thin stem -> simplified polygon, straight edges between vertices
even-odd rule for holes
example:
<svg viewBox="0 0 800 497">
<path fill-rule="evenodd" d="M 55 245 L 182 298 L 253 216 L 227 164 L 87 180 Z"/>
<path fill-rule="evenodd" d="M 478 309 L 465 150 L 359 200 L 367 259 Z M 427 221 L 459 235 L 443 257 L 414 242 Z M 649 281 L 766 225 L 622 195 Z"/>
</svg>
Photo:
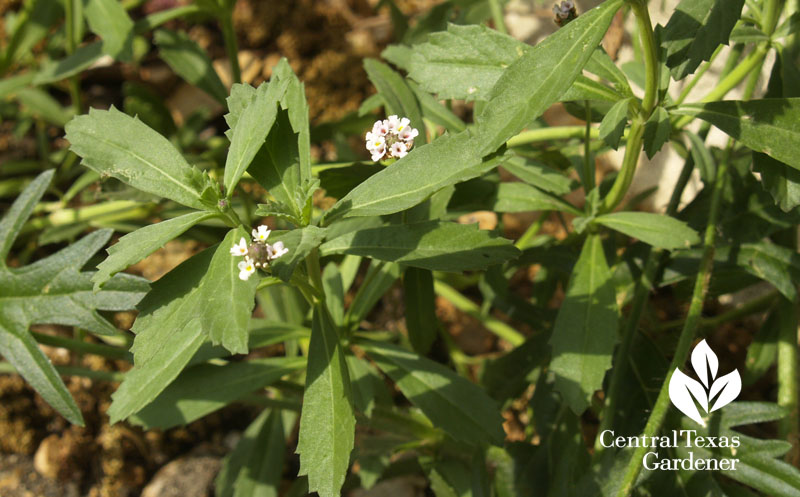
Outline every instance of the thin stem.
<svg viewBox="0 0 800 497">
<path fill-rule="evenodd" d="M 510 343 L 515 346 L 522 344 L 526 338 L 523 335 L 513 328 L 505 323 L 491 316 L 487 316 L 480 313 L 480 307 L 452 287 L 441 281 L 435 279 L 434 284 L 435 293 L 452 303 L 455 307 L 464 312 L 481 321 L 486 328 L 497 336 L 506 340 Z"/>
<path fill-rule="evenodd" d="M 723 46 L 721 44 L 715 51 L 707 62 L 705 62 L 702 66 L 694 75 L 688 84 L 684 88 L 675 103 L 679 105 L 685 101 L 691 91 L 698 83 L 704 74 L 709 70 L 716 58 L 722 50 Z"/>
<path fill-rule="evenodd" d="M 38 343 L 50 346 L 62 348 L 81 353 L 92 354 L 111 359 L 125 360 L 132 363 L 132 355 L 127 351 L 119 348 L 106 345 L 85 342 L 63 337 L 44 334 L 31 331 L 32 335 Z"/>
<path fill-rule="evenodd" d="M 238 59 L 238 46 L 234 29 L 231 11 L 227 11 L 220 20 L 221 28 L 223 33 L 225 49 L 230 62 L 232 80 L 232 84 L 241 83 L 241 71 Z"/>
<path fill-rule="evenodd" d="M 515 243 L 515 246 L 522 251 L 536 235 L 542 227 L 544 222 L 550 216 L 550 211 L 543 211 L 537 219 L 527 229 L 523 234 Z"/>
<path fill-rule="evenodd" d="M 563 126 L 542 128 L 524 131 L 508 140 L 506 144 L 509 147 L 516 147 L 544 141 L 577 138 L 581 138 L 585 136 L 585 126 Z M 595 139 L 599 138 L 599 131 L 595 128 L 591 128 L 591 138 Z"/>
<path fill-rule="evenodd" d="M 702 318 L 699 323 L 699 328 L 715 328 L 722 324 L 740 319 L 753 314 L 770 308 L 774 303 L 780 294 L 776 291 L 772 291 L 747 302 L 727 312 L 708 318 Z M 683 323 L 682 319 L 662 323 L 656 327 L 658 331 L 664 331 L 680 327 Z"/>
<path fill-rule="evenodd" d="M 628 190 L 632 182 L 641 151 L 642 146 L 645 122 L 642 117 L 638 117 L 633 118 L 629 133 L 624 156 L 622 166 L 610 190 L 604 199 L 601 208 L 601 212 L 608 212 L 612 210 L 621 202 Z"/>
<path fill-rule="evenodd" d="M 505 25 L 502 6 L 499 0 L 490 0 L 488 1 L 495 29 L 503 34 L 507 34 L 507 30 Z"/>
<path fill-rule="evenodd" d="M 585 127 L 584 150 L 584 169 L 583 173 L 584 187 L 585 192 L 587 193 L 594 189 L 595 185 L 594 168 L 592 163 L 591 144 L 591 106 L 589 100 L 585 101 L 586 120 Z"/>
<path fill-rule="evenodd" d="M 657 104 L 660 66 L 658 62 L 658 54 L 651 22 L 645 0 L 639 0 L 631 2 L 632 10 L 636 17 L 638 27 L 644 55 L 645 71 L 645 94 L 642 101 L 642 109 L 645 120 L 647 119 Z"/>
<path fill-rule="evenodd" d="M 705 298 L 707 292 L 714 260 L 716 231 L 722 197 L 723 186 L 727 176 L 728 165 L 729 161 L 727 155 L 718 167 L 713 189 L 709 219 L 704 235 L 703 254 L 695 282 L 691 303 L 677 347 L 657 399 L 643 433 L 644 437 L 655 436 L 660 428 L 669 407 L 669 383 L 673 372 L 685 363 L 699 323 Z M 628 464 L 617 497 L 628 497 L 642 468 L 641 461 L 648 448 L 643 445 L 635 450 Z"/>
<path fill-rule="evenodd" d="M 124 378 L 124 372 L 104 371 L 93 370 L 81 367 L 63 366 L 56 365 L 55 368 L 58 374 L 65 376 L 77 376 L 104 381 L 117 382 L 121 382 Z M 0 362 L 0 374 L 18 374 L 17 369 L 11 363 L 5 362 Z"/>
<path fill-rule="evenodd" d="M 78 32 L 77 34 L 78 22 L 82 22 L 81 14 L 75 11 L 75 4 L 82 5 L 74 0 L 65 0 L 65 17 L 66 51 L 69 56 L 76 50 L 78 42 Z M 68 82 L 71 101 L 74 113 L 78 115 L 82 113 L 79 76 L 74 75 L 69 78 Z"/>
<path fill-rule="evenodd" d="M 784 5 L 784 0 L 766 0 L 762 16 L 763 22 L 762 31 L 770 37 L 774 32 L 782 10 Z"/>
</svg>

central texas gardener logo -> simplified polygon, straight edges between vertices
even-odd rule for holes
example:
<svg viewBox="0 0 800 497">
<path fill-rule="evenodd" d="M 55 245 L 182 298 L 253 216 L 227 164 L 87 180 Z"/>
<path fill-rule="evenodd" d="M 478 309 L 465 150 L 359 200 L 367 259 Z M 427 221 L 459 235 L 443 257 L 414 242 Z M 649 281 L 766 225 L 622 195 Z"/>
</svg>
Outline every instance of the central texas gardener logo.
<svg viewBox="0 0 800 497">
<path fill-rule="evenodd" d="M 691 364 L 699 381 L 695 380 L 676 368 L 670 380 L 669 389 L 669 395 L 672 402 L 681 412 L 702 426 L 706 426 L 707 415 L 734 401 L 741 391 L 741 379 L 737 369 L 723 376 L 717 377 L 719 363 L 716 355 L 703 339 L 694 349 L 691 356 Z M 705 416 L 699 411 L 698 406 L 705 411 Z"/>
</svg>

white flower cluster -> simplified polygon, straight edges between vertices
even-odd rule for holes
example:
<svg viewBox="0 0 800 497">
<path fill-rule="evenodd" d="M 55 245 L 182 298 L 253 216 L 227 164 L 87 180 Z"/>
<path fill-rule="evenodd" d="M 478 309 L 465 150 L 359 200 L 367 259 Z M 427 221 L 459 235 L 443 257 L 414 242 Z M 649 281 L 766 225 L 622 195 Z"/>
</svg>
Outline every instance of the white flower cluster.
<svg viewBox="0 0 800 497">
<path fill-rule="evenodd" d="M 399 159 L 405 156 L 413 146 L 413 139 L 419 135 L 418 130 L 410 126 L 410 120 L 405 117 L 399 119 L 397 115 L 393 115 L 384 120 L 375 121 L 372 131 L 366 133 L 366 148 L 371 154 L 372 161 L 378 161 L 388 156 Z"/>
<path fill-rule="evenodd" d="M 279 241 L 272 245 L 266 243 L 268 237 L 271 231 L 264 224 L 252 230 L 253 242 L 248 245 L 247 240 L 243 237 L 229 250 L 233 256 L 246 258 L 238 264 L 239 276 L 240 280 L 248 280 L 257 268 L 267 267 L 270 261 L 278 258 L 287 253 L 288 249 L 284 247 L 283 242 Z"/>
<path fill-rule="evenodd" d="M 554 5 L 553 11 L 556 16 L 556 23 L 562 25 L 567 22 L 573 20 L 577 15 L 575 10 L 575 6 L 573 2 L 569 0 L 565 0 L 558 4 Z"/>
</svg>

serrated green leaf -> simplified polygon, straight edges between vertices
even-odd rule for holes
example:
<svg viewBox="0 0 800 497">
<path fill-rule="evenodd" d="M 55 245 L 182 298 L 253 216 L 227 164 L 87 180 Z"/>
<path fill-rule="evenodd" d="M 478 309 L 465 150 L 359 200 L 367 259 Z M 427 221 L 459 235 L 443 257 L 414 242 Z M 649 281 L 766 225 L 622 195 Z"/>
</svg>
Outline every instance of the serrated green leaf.
<svg viewBox="0 0 800 497">
<path fill-rule="evenodd" d="M 478 131 L 476 139 L 481 145 L 478 155 L 485 155 L 494 151 L 538 117 L 570 87 L 594 52 L 608 28 L 616 12 L 623 3 L 619 0 L 610 0 L 584 13 L 534 47 L 506 69 L 489 94 L 489 101 L 477 118 Z"/>
<path fill-rule="evenodd" d="M 565 298 L 559 311 L 550 341 L 553 358 L 549 367 L 556 375 L 556 388 L 561 394 L 564 400 L 576 414 L 582 413 L 590 404 L 591 397 L 595 391 L 601 389 L 605 372 L 611 367 L 612 355 L 617 338 L 618 316 L 615 290 L 611 272 L 606 261 L 600 237 L 595 234 L 587 238 L 573 272 Z"/>
<path fill-rule="evenodd" d="M 409 340 L 413 348 L 418 354 L 426 355 L 429 351 L 438 334 L 438 322 L 435 310 L 435 301 L 432 271 L 413 267 L 409 267 L 404 270 L 403 283 L 403 289 L 406 327 Z"/>
<path fill-rule="evenodd" d="M 553 196 L 525 183 L 517 182 L 504 182 L 499 184 L 494 202 L 493 209 L 498 212 L 525 212 L 532 211 L 553 210 L 569 212 L 578 215 L 582 213 L 573 206 L 557 197 Z"/>
<path fill-rule="evenodd" d="M 90 279 L 94 273 L 81 271 L 84 265 L 110 238 L 111 230 L 98 230 L 56 253 L 27 266 L 16 268 L 6 268 L 5 259 L 16 237 L 53 178 L 53 169 L 40 174 L 21 193 L 0 222 L 0 317 L 0 352 L 48 403 L 72 423 L 83 425 L 80 411 L 47 357 L 41 351 L 27 329 L 33 324 L 55 324 L 80 327 L 102 335 L 117 335 L 119 331 L 99 314 L 98 310 L 118 311 L 131 310 L 147 291 L 147 282 L 140 278 L 126 275 L 112 279 L 105 290 L 97 293 L 92 292 Z"/>
<path fill-rule="evenodd" d="M 663 107 L 657 107 L 648 119 L 645 124 L 643 136 L 643 146 L 648 158 L 652 159 L 655 154 L 660 151 L 664 144 L 668 141 L 671 130 L 669 115 Z"/>
<path fill-rule="evenodd" d="M 394 381 L 406 397 L 429 417 L 434 425 L 441 428 L 456 439 L 470 445 L 501 444 L 505 436 L 502 427 L 503 420 L 493 400 L 480 388 L 442 365 L 391 344 L 362 340 L 358 344 L 378 366 L 385 373 Z"/>
<path fill-rule="evenodd" d="M 594 222 L 603 225 L 649 244 L 653 246 L 666 249 L 689 248 L 700 241 L 699 235 L 684 222 L 668 216 L 651 213 L 637 212 L 617 212 L 595 217 Z"/>
<path fill-rule="evenodd" d="M 309 491 L 319 493 L 320 497 L 338 497 L 349 465 L 350 454 L 354 445 L 355 418 L 353 409 L 351 385 L 343 351 L 334 325 L 325 309 L 319 305 L 314 308 L 312 324 L 312 334 L 309 349 L 306 382 L 298 439 L 297 452 L 300 456 L 299 476 L 308 475 Z"/>
<path fill-rule="evenodd" d="M 100 289 L 113 275 L 146 257 L 174 238 L 180 235 L 193 226 L 214 216 L 214 213 L 202 212 L 192 212 L 169 220 L 143 227 L 120 238 L 118 242 L 107 249 L 108 257 L 97 266 L 98 271 L 92 278 L 95 290 Z"/>
<path fill-rule="evenodd" d="M 699 118 L 707 121 L 753 150 L 766 154 L 797 169 L 800 169 L 800 157 L 796 152 L 796 145 L 800 139 L 800 98 L 771 98 L 748 101 L 721 101 L 702 104 L 685 104 L 677 107 L 670 112 L 679 115 L 686 115 Z"/>
<path fill-rule="evenodd" d="M 681 0 L 664 29 L 662 45 L 667 51 L 666 65 L 670 67 L 673 78 L 679 80 L 694 72 L 703 60 L 708 60 L 719 45 L 728 43 L 729 36 L 740 16 L 745 0 Z"/>
<path fill-rule="evenodd" d="M 232 453 L 227 456 L 216 479 L 216 497 L 278 497 L 282 475 L 285 447 L 284 429 L 281 412 L 266 409 L 250 425 Z"/>
<path fill-rule="evenodd" d="M 305 358 L 270 357 L 239 362 L 231 362 L 225 365 L 199 364 L 186 369 L 163 391 L 147 406 L 130 418 L 131 422 L 149 429 L 155 428 L 166 429 L 176 426 L 188 424 L 221 408 L 251 392 L 258 390 L 305 366 Z"/>
<path fill-rule="evenodd" d="M 464 26 L 449 24 L 446 32 L 432 33 L 424 43 L 415 46 L 409 67 L 409 77 L 418 82 L 424 90 L 437 94 L 442 99 L 485 100 L 505 69 L 528 51 L 531 47 L 497 31 L 481 25 L 470 25 Z"/>
<path fill-rule="evenodd" d="M 381 260 L 395 262 L 425 269 L 447 271 L 460 271 L 484 268 L 517 257 L 519 252 L 508 240 L 493 236 L 488 232 L 477 229 L 477 225 L 464 225 L 448 222 L 431 221 L 409 224 L 388 226 L 354 231 L 324 243 L 320 248 L 321 256 L 341 253 L 365 256 Z"/>
<path fill-rule="evenodd" d="M 405 157 L 362 182 L 337 203 L 326 215 L 327 222 L 342 216 L 377 216 L 402 211 L 420 203 L 442 188 L 476 177 L 493 168 L 502 161 L 503 157 L 490 156 L 483 159 L 478 150 L 479 142 L 469 129 L 454 135 L 445 135 L 429 144 L 416 147 Z"/>
<path fill-rule="evenodd" d="M 228 95 L 227 90 L 214 69 L 210 59 L 203 49 L 184 32 L 165 29 L 160 29 L 155 32 L 154 40 L 159 50 L 159 56 L 182 78 L 193 85 L 198 87 L 207 93 L 219 102 L 224 104 Z"/>
<path fill-rule="evenodd" d="M 420 135 L 418 141 L 425 141 L 426 132 L 419 103 L 411 89 L 399 74 L 385 64 L 373 59 L 364 59 L 364 68 L 369 78 L 383 99 L 387 113 L 409 118 L 411 126 L 418 129 Z"/>
<path fill-rule="evenodd" d="M 93 0 L 84 2 L 84 12 L 90 29 L 102 39 L 103 45 L 103 52 L 118 60 L 129 61 L 133 58 L 133 49 L 132 45 L 134 32 L 133 33 L 134 24 L 121 3 L 116 0 Z"/>
<path fill-rule="evenodd" d="M 112 176 L 140 190 L 170 199 L 201 211 L 217 205 L 216 185 L 208 176 L 189 164 L 168 140 L 137 119 L 129 116 L 112 107 L 108 111 L 90 109 L 89 114 L 76 117 L 66 124 L 66 137 L 71 145 L 70 149 L 82 158 L 82 164 L 104 176 Z"/>
<path fill-rule="evenodd" d="M 618 147 L 628 121 L 628 110 L 630 103 L 630 99 L 625 99 L 617 102 L 605 116 L 601 122 L 599 129 L 599 136 L 612 148 L 616 150 Z"/>
</svg>

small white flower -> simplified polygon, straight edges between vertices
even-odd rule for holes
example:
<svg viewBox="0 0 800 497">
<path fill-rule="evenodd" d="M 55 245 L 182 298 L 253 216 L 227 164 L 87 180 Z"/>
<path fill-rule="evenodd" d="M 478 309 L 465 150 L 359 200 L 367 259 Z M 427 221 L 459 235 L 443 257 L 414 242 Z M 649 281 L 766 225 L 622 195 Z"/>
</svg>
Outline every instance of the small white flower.
<svg viewBox="0 0 800 497">
<path fill-rule="evenodd" d="M 269 259 L 276 259 L 289 252 L 287 247 L 286 249 L 282 241 L 277 241 L 273 246 L 267 245 L 267 250 Z"/>
<path fill-rule="evenodd" d="M 406 143 L 401 142 L 396 142 L 391 146 L 390 153 L 391 151 L 391 156 L 399 159 L 407 155 L 408 151 Z"/>
<path fill-rule="evenodd" d="M 386 120 L 379 120 L 374 123 L 372 130 L 373 135 L 381 136 L 385 136 L 389 132 L 388 123 Z"/>
<path fill-rule="evenodd" d="M 239 278 L 244 281 L 248 280 L 250 276 L 254 273 L 256 269 L 254 263 L 251 258 L 247 256 L 245 260 L 238 263 L 239 274 Z"/>
<path fill-rule="evenodd" d="M 410 120 L 408 118 L 404 117 L 399 121 L 399 122 L 395 129 L 397 136 L 401 136 L 403 131 L 408 128 L 410 124 Z"/>
<path fill-rule="evenodd" d="M 414 128 L 407 126 L 399 132 L 399 136 L 402 141 L 408 142 L 413 141 L 414 138 L 418 136 L 419 132 L 416 128 Z"/>
<path fill-rule="evenodd" d="M 248 252 L 248 247 L 246 239 L 242 237 L 237 245 L 236 243 L 230 250 L 230 253 L 234 256 L 246 256 Z"/>
<path fill-rule="evenodd" d="M 384 137 L 379 135 L 375 135 L 369 131 L 367 134 L 367 139 L 366 146 L 369 151 L 373 151 L 380 148 L 384 147 L 386 143 Z"/>
<path fill-rule="evenodd" d="M 387 124 L 388 132 L 391 133 L 395 134 L 397 130 L 397 128 L 400 124 L 400 120 L 397 115 L 392 115 L 387 118 Z"/>
<path fill-rule="evenodd" d="M 371 149 L 370 149 L 372 161 L 376 162 L 381 160 L 384 156 L 386 152 L 386 148 L 385 144 L 384 144 L 379 147 Z"/>
<path fill-rule="evenodd" d="M 266 241 L 271 231 L 266 225 L 262 225 L 257 227 L 257 229 L 252 229 L 252 235 L 254 239 L 262 243 Z"/>
</svg>

